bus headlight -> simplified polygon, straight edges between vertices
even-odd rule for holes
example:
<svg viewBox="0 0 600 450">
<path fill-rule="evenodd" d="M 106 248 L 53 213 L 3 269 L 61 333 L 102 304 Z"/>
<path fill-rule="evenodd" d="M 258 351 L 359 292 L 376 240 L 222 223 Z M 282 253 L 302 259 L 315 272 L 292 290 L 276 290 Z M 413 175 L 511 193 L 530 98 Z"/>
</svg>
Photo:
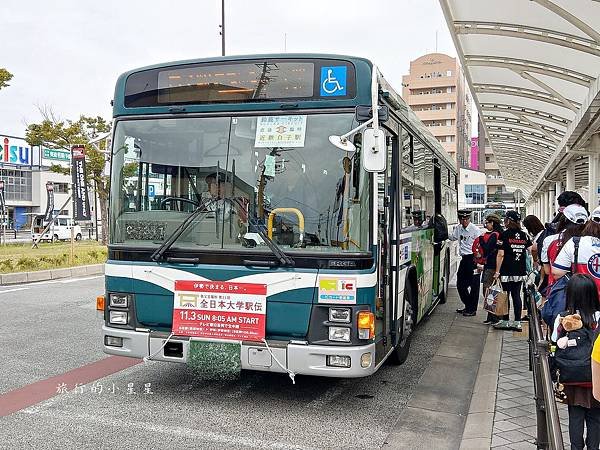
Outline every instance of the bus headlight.
<svg viewBox="0 0 600 450">
<path fill-rule="evenodd" d="M 110 311 L 109 312 L 109 323 L 111 324 L 126 325 L 128 322 L 128 312 L 126 311 L 118 311 L 112 310 Z"/>
<path fill-rule="evenodd" d="M 347 308 L 335 308 L 331 307 L 333 308 L 329 308 L 329 322 L 337 322 L 350 323 L 351 319 L 351 309 Z"/>
<path fill-rule="evenodd" d="M 110 293 L 109 296 L 109 304 L 111 307 L 115 307 L 126 308 L 129 306 L 129 300 L 130 294 L 118 293 Z"/>
<path fill-rule="evenodd" d="M 350 342 L 350 337 L 351 329 L 344 327 L 329 327 L 329 340 L 331 341 L 346 342 Z"/>
</svg>

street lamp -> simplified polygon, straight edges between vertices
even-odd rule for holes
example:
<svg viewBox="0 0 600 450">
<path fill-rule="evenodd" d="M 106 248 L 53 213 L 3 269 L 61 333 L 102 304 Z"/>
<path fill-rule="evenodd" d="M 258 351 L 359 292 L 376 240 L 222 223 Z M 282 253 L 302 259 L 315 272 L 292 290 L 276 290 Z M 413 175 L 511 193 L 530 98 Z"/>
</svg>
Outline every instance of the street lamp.
<svg viewBox="0 0 600 450">
<path fill-rule="evenodd" d="M 219 25 L 221 38 L 222 56 L 225 56 L 225 0 L 222 0 L 221 3 L 222 3 L 221 20 L 221 24 Z"/>
</svg>

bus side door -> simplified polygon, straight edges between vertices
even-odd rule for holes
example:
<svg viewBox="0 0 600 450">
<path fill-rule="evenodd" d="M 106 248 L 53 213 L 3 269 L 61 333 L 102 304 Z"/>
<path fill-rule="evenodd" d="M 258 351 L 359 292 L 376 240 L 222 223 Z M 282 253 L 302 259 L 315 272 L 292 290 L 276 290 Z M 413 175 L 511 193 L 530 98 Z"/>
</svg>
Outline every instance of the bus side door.
<svg viewBox="0 0 600 450">
<path fill-rule="evenodd" d="M 399 187 L 400 166 L 399 159 L 400 155 L 398 134 L 395 130 L 386 129 L 387 139 L 387 161 L 385 173 L 376 174 L 378 187 L 378 244 L 380 249 L 379 268 L 379 295 L 376 314 L 376 322 L 378 327 L 384 335 L 384 343 L 383 354 L 386 354 L 395 343 L 392 335 L 395 331 L 395 316 L 396 308 L 401 307 L 398 303 L 398 243 L 400 226 L 398 220 L 400 216 Z"/>
</svg>

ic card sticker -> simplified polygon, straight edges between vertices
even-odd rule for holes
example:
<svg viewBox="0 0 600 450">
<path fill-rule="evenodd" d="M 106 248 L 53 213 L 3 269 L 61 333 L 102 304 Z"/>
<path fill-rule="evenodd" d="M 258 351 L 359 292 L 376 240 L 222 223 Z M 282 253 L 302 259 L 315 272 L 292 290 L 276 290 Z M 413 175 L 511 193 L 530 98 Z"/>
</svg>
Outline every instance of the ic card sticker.
<svg viewBox="0 0 600 450">
<path fill-rule="evenodd" d="M 318 303 L 339 304 L 357 304 L 357 279 L 349 277 L 341 277 L 323 276 L 318 278 Z"/>
</svg>

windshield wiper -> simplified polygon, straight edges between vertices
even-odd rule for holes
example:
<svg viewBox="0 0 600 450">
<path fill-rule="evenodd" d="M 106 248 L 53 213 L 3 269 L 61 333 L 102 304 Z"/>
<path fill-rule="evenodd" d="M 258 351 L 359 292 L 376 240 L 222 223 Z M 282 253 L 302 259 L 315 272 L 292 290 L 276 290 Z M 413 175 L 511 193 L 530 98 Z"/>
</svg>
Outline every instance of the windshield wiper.
<svg viewBox="0 0 600 450">
<path fill-rule="evenodd" d="M 295 266 L 294 260 L 290 257 L 270 238 L 268 236 L 256 218 L 252 219 L 249 219 L 249 223 L 256 229 L 256 231 L 279 261 L 282 266 Z"/>
<path fill-rule="evenodd" d="M 215 211 L 207 211 L 204 209 L 217 200 L 213 198 L 199 205 L 177 228 L 169 237 L 169 238 L 162 243 L 151 256 L 152 261 L 158 262 L 170 248 L 174 243 L 189 227 L 192 222 L 203 213 L 201 220 L 202 220 L 210 213 Z"/>
</svg>

